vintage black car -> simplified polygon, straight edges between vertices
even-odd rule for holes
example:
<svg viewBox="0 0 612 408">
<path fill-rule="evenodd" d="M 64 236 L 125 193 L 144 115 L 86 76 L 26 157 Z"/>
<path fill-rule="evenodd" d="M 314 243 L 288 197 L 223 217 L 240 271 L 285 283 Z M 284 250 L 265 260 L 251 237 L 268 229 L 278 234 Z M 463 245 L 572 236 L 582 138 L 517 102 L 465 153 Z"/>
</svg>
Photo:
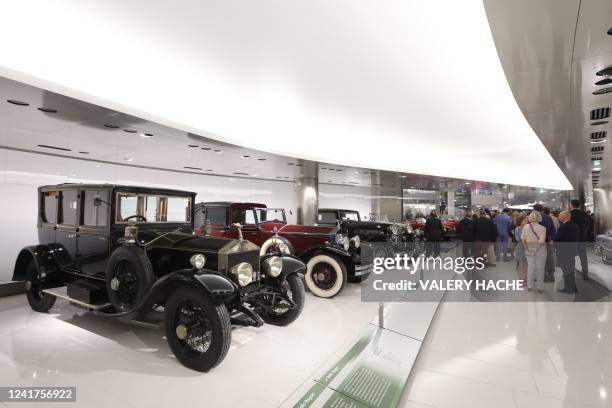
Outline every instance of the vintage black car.
<svg viewBox="0 0 612 408">
<path fill-rule="evenodd" d="M 376 221 L 362 221 L 359 212 L 354 210 L 327 208 L 322 208 L 318 210 L 318 224 L 323 225 L 332 225 L 337 224 L 340 228 L 340 233 L 350 238 L 358 236 L 362 242 L 367 242 L 372 246 L 373 258 L 384 257 L 391 257 L 399 253 L 413 254 L 416 249 L 415 242 L 415 236 L 410 225 L 397 223 Z"/>
<path fill-rule="evenodd" d="M 206 371 L 220 363 L 229 350 L 232 324 L 260 326 L 265 322 L 277 325 L 288 325 L 300 315 L 304 304 L 304 291 L 302 276 L 306 268 L 300 260 L 290 255 L 275 253 L 260 258 L 259 247 L 239 236 L 237 240 L 194 236 L 193 213 L 194 193 L 174 190 L 106 185 L 62 184 L 38 188 L 39 209 L 38 220 L 39 244 L 23 248 L 17 257 L 13 279 L 25 281 L 27 298 L 34 311 L 47 312 L 59 296 L 96 313 L 131 321 L 141 318 L 158 307 L 163 307 L 167 339 L 171 349 L 181 363 L 194 370 Z"/>
</svg>

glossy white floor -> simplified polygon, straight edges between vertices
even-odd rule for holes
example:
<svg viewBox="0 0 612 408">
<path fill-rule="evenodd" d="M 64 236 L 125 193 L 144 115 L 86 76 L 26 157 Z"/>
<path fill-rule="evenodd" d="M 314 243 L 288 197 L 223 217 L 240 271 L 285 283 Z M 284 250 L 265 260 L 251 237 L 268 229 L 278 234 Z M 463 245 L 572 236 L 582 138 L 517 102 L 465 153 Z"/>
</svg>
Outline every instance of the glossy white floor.
<svg viewBox="0 0 612 408">
<path fill-rule="evenodd" d="M 427 335 L 406 387 L 401 406 L 408 407 L 464 408 L 492 407 L 501 408 L 545 408 L 612 407 L 612 305 L 607 296 L 596 302 L 571 303 L 567 302 L 475 303 L 445 303 L 441 304 Z M 513 263 L 499 263 L 491 271 L 495 273 L 508 273 L 513 267 Z M 579 278 L 581 293 L 588 291 L 590 283 L 585 283 Z M 552 284 L 547 284 L 547 291 L 552 293 Z"/>
<path fill-rule="evenodd" d="M 377 304 L 360 302 L 359 285 L 349 284 L 348 289 L 335 299 L 320 299 L 308 294 L 303 315 L 289 327 L 238 328 L 234 330 L 231 351 L 221 365 L 209 373 L 201 374 L 184 368 L 171 355 L 162 331 L 136 327 L 85 313 L 60 300 L 49 315 L 30 311 L 24 296 L 0 298 L 0 386 L 42 386 L 59 385 L 76 386 L 78 402 L 74 407 L 177 407 L 181 406 L 232 407 L 277 407 L 317 371 L 334 352 L 355 338 L 376 314 Z M 11 406 L 24 407 L 22 403 L 4 404 L 0 402 L 0 407 Z M 37 402 L 36 407 L 46 406 Z"/>
</svg>

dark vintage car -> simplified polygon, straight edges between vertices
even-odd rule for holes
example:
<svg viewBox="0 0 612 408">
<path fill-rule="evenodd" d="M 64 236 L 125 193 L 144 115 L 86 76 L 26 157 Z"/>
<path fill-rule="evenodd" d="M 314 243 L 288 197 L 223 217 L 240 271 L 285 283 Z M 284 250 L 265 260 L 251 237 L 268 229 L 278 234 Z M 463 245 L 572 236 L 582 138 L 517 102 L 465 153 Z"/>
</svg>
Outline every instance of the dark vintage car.
<svg viewBox="0 0 612 408">
<path fill-rule="evenodd" d="M 301 274 L 305 273 L 305 264 L 295 257 L 278 253 L 261 257 L 257 246 L 241 237 L 240 228 L 236 229 L 236 239 L 195 237 L 192 212 L 195 193 L 164 189 L 102 185 L 63 184 L 41 187 L 38 192 L 39 208 L 38 221 L 39 243 L 22 249 L 16 260 L 13 280 L 26 281 L 26 295 L 33 310 L 47 312 L 60 297 L 96 313 L 129 321 L 141 319 L 155 308 L 163 306 L 167 340 L 173 353 L 182 364 L 194 370 L 206 371 L 220 363 L 228 352 L 231 340 L 231 324 L 260 326 L 265 322 L 277 325 L 288 325 L 300 315 L 304 304 L 304 289 Z"/>
<path fill-rule="evenodd" d="M 238 233 L 233 224 L 238 223 L 242 224 L 244 237 L 261 247 L 261 255 L 279 252 L 296 255 L 306 264 L 305 282 L 308 289 L 314 294 L 321 297 L 333 297 L 341 291 L 349 278 L 361 279 L 369 274 L 372 268 L 372 247 L 367 243 L 362 244 L 357 236 L 351 237 L 342 234 L 337 225 L 312 226 L 287 224 L 286 217 L 284 209 L 267 208 L 263 203 L 208 202 L 196 205 L 195 226 L 201 225 L 203 235 L 218 237 L 234 238 Z"/>
<path fill-rule="evenodd" d="M 341 233 L 351 238 L 355 236 L 359 236 L 361 242 L 368 242 L 372 247 L 374 258 L 381 257 L 391 257 L 399 253 L 413 254 L 415 250 L 415 236 L 410 225 L 398 223 L 375 221 L 362 221 L 359 212 L 354 210 L 327 208 L 322 208 L 318 210 L 318 225 L 339 225 Z"/>
</svg>

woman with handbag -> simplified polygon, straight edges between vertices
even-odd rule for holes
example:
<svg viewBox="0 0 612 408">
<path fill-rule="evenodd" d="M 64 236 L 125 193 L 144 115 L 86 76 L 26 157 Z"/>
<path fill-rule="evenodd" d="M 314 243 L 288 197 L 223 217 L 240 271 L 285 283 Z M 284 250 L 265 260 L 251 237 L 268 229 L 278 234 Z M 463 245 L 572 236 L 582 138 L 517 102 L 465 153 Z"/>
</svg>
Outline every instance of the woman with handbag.
<svg viewBox="0 0 612 408">
<path fill-rule="evenodd" d="M 528 222 L 527 218 L 525 214 L 518 214 L 515 219 L 516 226 L 515 227 L 512 234 L 516 242 L 515 254 L 516 264 L 516 268 L 519 280 L 522 280 L 526 285 L 527 281 L 527 261 L 525 257 L 524 247 L 521 238 L 521 232 L 524 227 Z"/>
<path fill-rule="evenodd" d="M 545 265 L 547 254 L 545 241 L 546 235 L 546 228 L 540 224 L 542 217 L 538 211 L 532 211 L 528 217 L 528 224 L 521 230 L 521 240 L 523 244 L 524 251 L 527 262 L 527 286 L 529 291 L 534 290 L 534 282 L 539 294 L 542 293 L 545 273 Z"/>
</svg>

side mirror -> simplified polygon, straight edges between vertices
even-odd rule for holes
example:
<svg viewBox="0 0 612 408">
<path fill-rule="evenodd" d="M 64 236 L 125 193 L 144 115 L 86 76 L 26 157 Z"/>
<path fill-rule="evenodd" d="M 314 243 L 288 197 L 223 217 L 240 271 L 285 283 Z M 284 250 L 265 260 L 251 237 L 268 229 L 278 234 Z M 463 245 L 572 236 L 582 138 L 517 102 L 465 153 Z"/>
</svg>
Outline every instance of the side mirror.
<svg viewBox="0 0 612 408">
<path fill-rule="evenodd" d="M 95 196 L 97 197 L 94 197 L 94 206 L 96 207 L 100 207 L 102 204 L 102 200 L 99 196 Z"/>
</svg>

